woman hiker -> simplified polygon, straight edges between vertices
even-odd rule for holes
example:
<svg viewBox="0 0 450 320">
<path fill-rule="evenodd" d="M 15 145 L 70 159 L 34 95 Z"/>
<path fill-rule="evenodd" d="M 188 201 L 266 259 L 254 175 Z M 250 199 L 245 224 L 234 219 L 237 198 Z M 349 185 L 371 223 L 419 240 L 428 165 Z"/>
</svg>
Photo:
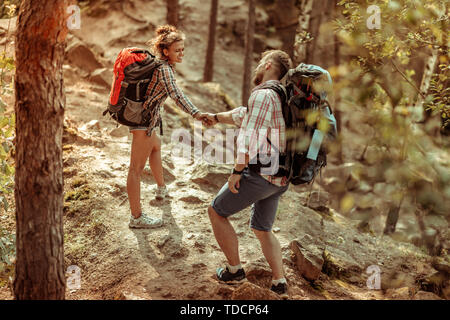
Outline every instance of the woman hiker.
<svg viewBox="0 0 450 320">
<path fill-rule="evenodd" d="M 161 157 L 161 141 L 154 129 L 161 124 L 160 108 L 168 96 L 172 98 L 178 107 L 198 120 L 204 120 L 204 124 L 209 124 L 203 113 L 199 111 L 177 85 L 175 81 L 173 66 L 177 63 L 181 63 L 184 55 L 184 43 L 185 35 L 174 26 L 166 25 L 157 28 L 155 37 L 147 43 L 151 48 L 154 54 L 163 62 L 154 72 L 148 90 L 149 96 L 143 107 L 152 106 L 156 111 L 150 125 L 146 127 L 130 127 L 130 131 L 133 135 L 131 149 L 131 155 L 127 183 L 128 197 L 132 216 L 129 223 L 129 228 L 152 228 L 162 226 L 163 222 L 161 218 L 151 217 L 142 211 L 140 200 L 140 178 L 148 158 L 150 167 L 157 184 L 156 199 L 161 200 L 167 196 L 167 189 L 164 181 Z"/>
</svg>

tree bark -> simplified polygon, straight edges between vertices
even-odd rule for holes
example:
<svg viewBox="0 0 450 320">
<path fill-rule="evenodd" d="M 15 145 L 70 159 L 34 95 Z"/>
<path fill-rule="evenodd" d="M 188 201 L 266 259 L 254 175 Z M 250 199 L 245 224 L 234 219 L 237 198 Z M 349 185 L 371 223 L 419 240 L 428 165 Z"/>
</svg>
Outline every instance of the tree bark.
<svg viewBox="0 0 450 320">
<path fill-rule="evenodd" d="M 299 0 L 297 5 L 299 9 L 300 13 L 299 17 L 299 21 L 296 34 L 294 48 L 294 64 L 296 65 L 302 62 L 307 62 L 307 47 L 308 41 L 305 37 L 309 31 L 310 27 L 310 22 L 312 13 L 313 5 L 313 0 Z"/>
<path fill-rule="evenodd" d="M 298 22 L 298 18 L 299 14 L 298 9 L 296 5 L 297 0 L 275 0 L 273 12 L 269 14 L 273 20 L 273 25 L 276 29 L 276 33 L 283 43 L 281 50 L 285 51 L 290 57 L 294 57 L 294 45 L 296 33 Z"/>
<path fill-rule="evenodd" d="M 403 196 L 398 204 L 394 203 L 389 204 L 389 209 L 385 224 L 385 228 L 383 233 L 387 235 L 391 234 L 395 232 L 397 223 L 398 221 L 400 209 L 404 198 L 404 196 Z"/>
<path fill-rule="evenodd" d="M 214 56 L 216 36 L 217 19 L 218 7 L 218 0 L 211 0 L 210 18 L 209 29 L 209 33 L 207 49 L 205 64 L 204 70 L 203 81 L 206 82 L 210 82 L 213 80 L 214 66 Z"/>
<path fill-rule="evenodd" d="M 247 105 L 250 94 L 251 82 L 252 67 L 253 57 L 254 37 L 255 29 L 255 0 L 249 0 L 248 16 L 248 20 L 246 28 L 245 50 L 244 69 L 243 81 L 242 94 L 242 103 L 245 107 Z"/>
<path fill-rule="evenodd" d="M 24 0 L 21 4 L 17 22 L 15 91 L 16 135 L 16 152 L 15 159 L 16 245 L 17 252 L 14 291 L 15 299 L 65 299 L 65 283 L 63 241 L 63 182 L 62 143 L 65 97 L 62 67 L 64 59 L 65 39 L 68 32 L 66 22 L 68 15 L 66 11 L 69 1 L 53 0 L 42 1 L 34 0 Z"/>
<path fill-rule="evenodd" d="M 299 20 L 295 41 L 294 50 L 294 63 L 297 64 L 301 62 L 313 64 L 317 64 L 318 51 L 316 53 L 317 44 L 320 32 L 319 30 L 323 20 L 328 20 L 325 18 L 331 14 L 335 3 L 334 0 L 299 0 L 297 5 L 300 11 Z M 305 38 L 306 34 L 310 37 Z"/>
<path fill-rule="evenodd" d="M 168 24 L 173 26 L 178 27 L 179 19 L 179 1 L 177 0 L 167 0 L 167 12 L 166 19 Z"/>
<path fill-rule="evenodd" d="M 428 93 L 428 92 L 433 75 L 434 72 L 438 63 L 438 49 L 433 49 L 431 55 L 427 60 L 424 70 L 419 90 L 420 92 L 417 97 L 415 108 L 420 108 L 420 119 L 416 119 L 420 121 L 424 120 L 424 117 L 427 118 L 426 113 L 423 107 L 424 99 Z"/>
</svg>

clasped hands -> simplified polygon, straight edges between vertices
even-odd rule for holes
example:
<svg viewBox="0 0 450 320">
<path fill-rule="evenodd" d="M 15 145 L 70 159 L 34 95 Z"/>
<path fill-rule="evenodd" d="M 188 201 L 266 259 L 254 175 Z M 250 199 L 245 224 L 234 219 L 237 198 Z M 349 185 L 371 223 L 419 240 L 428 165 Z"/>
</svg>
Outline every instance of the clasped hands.
<svg viewBox="0 0 450 320">
<path fill-rule="evenodd" d="M 202 121 L 203 125 L 207 126 L 205 127 L 210 127 L 214 125 L 218 122 L 215 117 L 215 114 L 209 113 L 197 112 L 193 117 L 197 120 Z"/>
</svg>

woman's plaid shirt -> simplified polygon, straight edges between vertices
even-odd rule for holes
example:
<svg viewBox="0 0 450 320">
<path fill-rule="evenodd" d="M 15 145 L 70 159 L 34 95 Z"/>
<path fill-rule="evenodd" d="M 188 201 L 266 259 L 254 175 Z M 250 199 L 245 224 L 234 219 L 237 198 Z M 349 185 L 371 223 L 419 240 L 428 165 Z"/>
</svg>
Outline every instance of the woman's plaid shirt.
<svg viewBox="0 0 450 320">
<path fill-rule="evenodd" d="M 235 123 L 238 123 L 237 119 L 242 119 L 238 139 L 238 158 L 244 154 L 248 154 L 251 160 L 258 152 L 269 156 L 276 154 L 277 150 L 284 153 L 286 147 L 285 124 L 282 112 L 282 106 L 280 98 L 274 90 L 268 89 L 260 89 L 261 85 L 254 88 L 248 102 L 248 110 L 246 113 L 244 107 L 236 108 L 232 115 Z M 280 186 L 284 186 L 288 183 L 286 177 L 276 177 L 269 175 L 261 174 L 265 179 L 274 184 Z M 267 141 L 267 137 L 269 137 L 271 144 Z M 276 80 L 269 80 L 277 82 Z"/>
<path fill-rule="evenodd" d="M 149 128 L 152 129 L 159 125 L 161 117 L 160 109 L 167 97 L 170 96 L 179 108 L 189 114 L 193 115 L 200 111 L 194 106 L 194 105 L 178 86 L 177 86 L 173 68 L 167 61 L 162 61 L 162 63 L 154 72 L 147 90 L 147 95 L 148 97 L 144 104 L 144 108 L 151 108 L 151 120 Z"/>
</svg>

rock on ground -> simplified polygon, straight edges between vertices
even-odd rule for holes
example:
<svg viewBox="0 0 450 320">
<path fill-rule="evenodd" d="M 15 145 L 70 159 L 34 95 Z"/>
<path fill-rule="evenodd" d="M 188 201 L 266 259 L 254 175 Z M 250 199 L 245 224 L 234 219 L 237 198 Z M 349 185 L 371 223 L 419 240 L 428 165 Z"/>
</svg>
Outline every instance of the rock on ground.
<svg viewBox="0 0 450 320">
<path fill-rule="evenodd" d="M 240 286 L 232 293 L 231 298 L 233 300 L 281 300 L 279 296 L 275 293 L 268 289 L 260 287 L 256 285 L 249 282 L 246 282 Z"/>
<path fill-rule="evenodd" d="M 290 243 L 290 249 L 294 252 L 295 258 L 295 262 L 300 273 L 304 277 L 308 280 L 313 281 L 317 279 L 320 275 L 324 262 L 322 255 L 323 254 L 323 250 L 313 243 L 311 236 L 306 235 L 300 239 L 294 240 Z"/>
</svg>

